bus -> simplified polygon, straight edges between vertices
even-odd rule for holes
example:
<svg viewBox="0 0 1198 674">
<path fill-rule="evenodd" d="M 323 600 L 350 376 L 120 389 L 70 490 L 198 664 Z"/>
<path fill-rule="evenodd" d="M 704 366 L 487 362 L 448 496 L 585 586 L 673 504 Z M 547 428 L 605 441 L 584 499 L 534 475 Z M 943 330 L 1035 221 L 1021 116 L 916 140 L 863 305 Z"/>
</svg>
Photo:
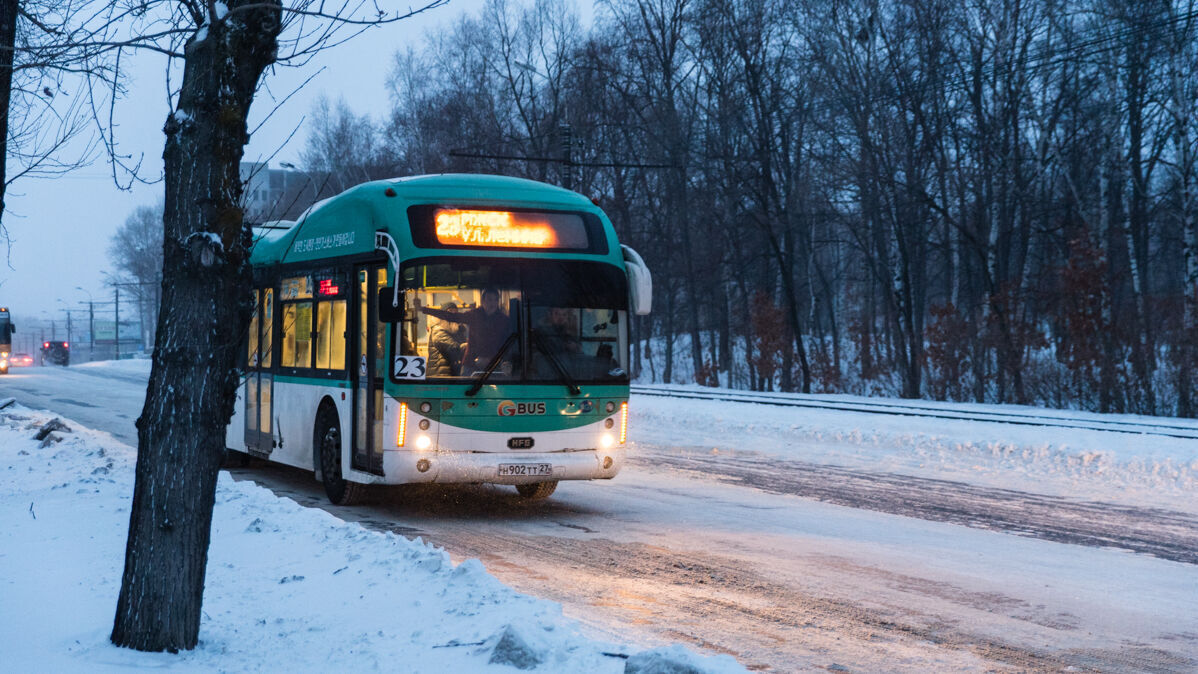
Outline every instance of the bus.
<svg viewBox="0 0 1198 674">
<path fill-rule="evenodd" d="M 447 174 L 368 182 L 312 206 L 294 222 L 273 222 L 254 229 L 252 315 L 243 355 L 244 376 L 225 440 L 230 451 L 312 471 L 334 505 L 358 503 L 370 485 L 484 483 L 511 485 L 526 499 L 546 499 L 561 480 L 611 479 L 624 463 L 628 424 L 630 316 L 650 313 L 651 275 L 637 252 L 619 243 L 609 218 L 590 200 L 578 193 L 534 181 L 500 176 Z"/>
<path fill-rule="evenodd" d="M 7 374 L 9 370 L 9 360 L 12 353 L 12 335 L 15 331 L 10 312 L 7 307 L 0 307 L 0 374 Z"/>
</svg>

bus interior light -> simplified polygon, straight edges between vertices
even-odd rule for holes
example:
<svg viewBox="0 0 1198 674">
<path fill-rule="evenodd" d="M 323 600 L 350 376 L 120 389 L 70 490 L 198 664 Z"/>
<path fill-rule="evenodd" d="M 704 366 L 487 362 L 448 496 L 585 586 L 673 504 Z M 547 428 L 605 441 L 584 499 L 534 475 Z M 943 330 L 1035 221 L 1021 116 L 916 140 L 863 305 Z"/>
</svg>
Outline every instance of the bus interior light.
<svg viewBox="0 0 1198 674">
<path fill-rule="evenodd" d="M 406 402 L 401 402 L 399 411 L 398 426 L 396 442 L 397 447 L 404 447 L 405 443 L 406 435 L 407 415 L 408 411 Z"/>
<path fill-rule="evenodd" d="M 624 401 L 621 405 L 621 417 L 620 421 L 619 442 L 620 445 L 625 444 L 627 433 L 628 409 L 628 403 Z"/>
</svg>

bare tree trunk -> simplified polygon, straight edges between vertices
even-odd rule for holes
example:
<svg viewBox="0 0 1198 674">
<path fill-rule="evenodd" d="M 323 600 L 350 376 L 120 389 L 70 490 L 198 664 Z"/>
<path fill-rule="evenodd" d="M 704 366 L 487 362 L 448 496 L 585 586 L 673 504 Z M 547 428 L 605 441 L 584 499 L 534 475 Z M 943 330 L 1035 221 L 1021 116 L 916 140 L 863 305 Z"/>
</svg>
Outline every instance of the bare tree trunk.
<svg viewBox="0 0 1198 674">
<path fill-rule="evenodd" d="M 14 60 L 17 16 L 19 8 L 19 0 L 0 0 L 0 159 L 7 158 L 9 113 Z M 0 160 L 0 221 L 2 221 L 5 205 L 5 192 L 7 175 L 5 161 Z M 0 227 L 0 232 L 5 231 Z"/>
<path fill-rule="evenodd" d="M 192 649 L 197 643 L 216 480 L 225 450 L 225 430 L 232 413 L 239 376 L 234 366 L 250 310 L 249 232 L 243 222 L 239 165 L 247 138 L 246 118 L 262 73 L 274 61 L 282 13 L 278 0 L 233 0 L 226 16 L 207 25 L 207 36 L 189 41 L 177 111 L 168 117 L 165 127 L 164 293 L 157 333 L 159 338 L 143 411 L 138 420 L 138 457 L 124 572 L 111 639 L 117 645 L 148 651 Z"/>
</svg>

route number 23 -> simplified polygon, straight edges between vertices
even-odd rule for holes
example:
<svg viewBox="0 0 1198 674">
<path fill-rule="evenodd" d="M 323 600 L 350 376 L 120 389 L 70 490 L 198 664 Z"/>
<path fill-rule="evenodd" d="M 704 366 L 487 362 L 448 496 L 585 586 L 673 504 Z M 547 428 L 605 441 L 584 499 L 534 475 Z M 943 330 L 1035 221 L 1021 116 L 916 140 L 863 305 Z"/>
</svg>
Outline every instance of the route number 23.
<svg viewBox="0 0 1198 674">
<path fill-rule="evenodd" d="M 393 378 L 398 379 L 425 380 L 426 376 L 426 361 L 424 357 L 416 356 L 395 356 L 393 366 Z"/>
</svg>

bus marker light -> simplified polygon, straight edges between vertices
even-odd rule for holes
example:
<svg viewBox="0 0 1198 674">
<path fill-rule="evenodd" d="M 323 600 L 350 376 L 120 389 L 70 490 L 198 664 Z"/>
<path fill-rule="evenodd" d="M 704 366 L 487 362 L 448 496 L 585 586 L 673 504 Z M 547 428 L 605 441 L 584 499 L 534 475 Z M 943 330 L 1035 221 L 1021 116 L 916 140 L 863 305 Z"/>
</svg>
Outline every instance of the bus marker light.
<svg viewBox="0 0 1198 674">
<path fill-rule="evenodd" d="M 606 412 L 610 414 L 614 412 L 616 406 L 614 401 L 608 401 L 606 405 Z"/>
<path fill-rule="evenodd" d="M 425 401 L 420 404 L 420 408 L 419 408 L 421 412 L 426 414 L 430 412 L 432 408 L 431 403 L 427 401 Z"/>
<path fill-rule="evenodd" d="M 621 416 L 619 438 L 619 444 L 625 444 L 627 433 L 628 409 L 628 403 L 624 401 L 621 405 Z"/>
<path fill-rule="evenodd" d="M 612 428 L 614 425 L 614 419 L 610 418 L 605 419 L 604 422 L 604 427 L 608 429 Z"/>
<path fill-rule="evenodd" d="M 400 405 L 397 436 L 396 443 L 398 448 L 405 446 L 407 417 L 407 404 L 401 401 Z"/>
<path fill-rule="evenodd" d="M 422 458 L 417 461 L 416 466 L 418 471 L 422 473 L 427 472 L 431 466 L 431 462 L 426 458 Z"/>
<path fill-rule="evenodd" d="M 416 445 L 418 449 L 423 450 L 428 449 L 432 442 L 430 437 L 426 435 L 420 435 L 416 441 Z"/>
<path fill-rule="evenodd" d="M 427 430 L 430 426 L 430 421 L 427 419 L 421 419 L 418 425 L 421 430 Z"/>
</svg>

